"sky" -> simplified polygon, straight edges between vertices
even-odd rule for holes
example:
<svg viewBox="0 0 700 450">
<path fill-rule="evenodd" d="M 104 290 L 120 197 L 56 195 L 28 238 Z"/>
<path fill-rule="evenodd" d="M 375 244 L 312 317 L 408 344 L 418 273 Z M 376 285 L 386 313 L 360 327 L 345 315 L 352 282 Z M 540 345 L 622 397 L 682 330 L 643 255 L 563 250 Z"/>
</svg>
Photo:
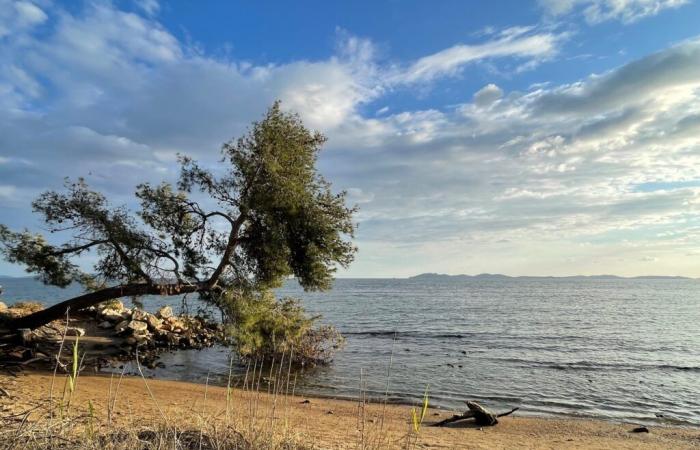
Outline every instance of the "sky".
<svg viewBox="0 0 700 450">
<path fill-rule="evenodd" d="M 441 1 L 245 1 L 211 2 L 0 0 L 0 222 L 16 229 L 43 230 L 29 203 L 42 191 L 62 189 L 64 177 L 83 177 L 117 204 L 135 206 L 133 190 L 141 181 L 173 181 L 177 175 L 176 153 L 187 153 L 216 170 L 221 144 L 242 134 L 276 99 L 329 138 L 318 163 L 319 170 L 360 209 L 356 217 L 358 254 L 351 268 L 338 273 L 343 277 L 402 277 L 424 272 L 527 275 L 618 274 L 700 276 L 700 27 L 700 0 L 494 0 L 489 2 Z M 0 274 L 22 275 L 22 268 L 0 261 Z"/>
</svg>

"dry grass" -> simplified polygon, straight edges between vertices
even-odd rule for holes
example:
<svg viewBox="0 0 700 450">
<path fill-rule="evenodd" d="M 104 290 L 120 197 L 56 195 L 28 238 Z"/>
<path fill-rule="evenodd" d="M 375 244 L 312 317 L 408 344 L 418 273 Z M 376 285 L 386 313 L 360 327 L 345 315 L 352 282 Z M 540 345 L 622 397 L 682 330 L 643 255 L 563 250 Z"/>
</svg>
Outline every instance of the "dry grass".
<svg viewBox="0 0 700 450">
<path fill-rule="evenodd" d="M 208 380 L 204 388 L 201 407 L 176 411 L 162 407 L 144 376 L 137 358 L 134 362 L 154 410 L 153 416 L 144 415 L 143 405 L 134 405 L 120 395 L 124 373 L 112 375 L 107 392 L 100 401 L 82 398 L 80 402 L 76 400 L 80 390 L 80 377 L 84 355 L 78 342 L 68 343 L 64 334 L 46 398 L 25 410 L 0 418 L 0 449 L 101 449 L 256 449 L 285 450 L 317 448 L 313 439 L 298 429 L 293 428 L 289 419 L 290 399 L 296 387 L 296 379 L 291 369 L 290 356 L 283 353 L 280 359 L 265 367 L 257 361 L 250 361 L 244 380 L 237 390 L 233 389 L 234 382 L 229 375 L 226 397 L 225 409 L 219 410 L 207 404 Z M 365 450 L 382 449 L 389 447 L 388 437 L 378 425 L 366 425 L 369 420 L 365 417 L 366 397 L 362 392 L 358 404 L 357 417 L 360 433 L 351 447 Z M 418 436 L 408 427 L 404 448 L 414 448 Z M 384 425 L 384 417 L 371 423 Z M 234 398 L 235 393 L 242 393 L 239 398 Z"/>
</svg>

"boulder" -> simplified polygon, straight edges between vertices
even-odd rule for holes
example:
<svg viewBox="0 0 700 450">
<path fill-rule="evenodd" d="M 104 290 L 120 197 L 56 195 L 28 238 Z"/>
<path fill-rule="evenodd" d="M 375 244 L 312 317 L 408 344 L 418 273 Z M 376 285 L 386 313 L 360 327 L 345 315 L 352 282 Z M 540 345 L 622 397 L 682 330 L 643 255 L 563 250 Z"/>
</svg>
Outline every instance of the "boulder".
<svg viewBox="0 0 700 450">
<path fill-rule="evenodd" d="M 0 302 L 0 312 L 2 312 L 8 309 L 6 304 L 2 302 Z"/>
<path fill-rule="evenodd" d="M 136 340 L 136 344 L 140 346 L 143 345 L 150 343 L 150 335 L 135 335 L 133 336 Z"/>
<path fill-rule="evenodd" d="M 142 333 L 148 329 L 148 324 L 145 322 L 137 320 L 131 320 L 128 324 L 126 328 L 130 330 L 135 333 Z"/>
<path fill-rule="evenodd" d="M 170 330 L 176 333 L 182 333 L 188 329 L 187 325 L 182 321 L 178 319 L 174 320 L 170 320 L 169 323 Z"/>
<path fill-rule="evenodd" d="M 167 319 L 173 317 L 173 311 L 171 307 L 169 306 L 163 306 L 157 311 L 156 316 L 159 318 L 163 319 Z"/>
<path fill-rule="evenodd" d="M 128 324 L 129 326 L 129 321 L 125 320 L 124 320 L 120 322 L 114 327 L 115 331 L 119 333 L 122 332 L 127 329 Z"/>
<path fill-rule="evenodd" d="M 107 329 L 112 328 L 112 323 L 106 320 L 97 325 L 99 328 L 103 329 Z"/>
<path fill-rule="evenodd" d="M 103 319 L 113 322 L 121 321 L 125 318 L 121 315 L 123 311 L 111 308 L 104 308 L 100 313 Z"/>
<path fill-rule="evenodd" d="M 151 314 L 148 314 L 146 318 L 146 323 L 147 321 L 148 327 L 152 330 L 157 330 L 162 326 L 163 322 L 162 320 Z"/>
<path fill-rule="evenodd" d="M 131 318 L 134 320 L 143 321 L 145 322 L 149 314 L 149 313 L 146 312 L 140 309 L 135 308 L 132 313 Z"/>
<path fill-rule="evenodd" d="M 170 345 L 178 345 L 180 342 L 180 336 L 176 334 L 172 333 L 168 333 L 167 336 L 167 340 Z"/>
<path fill-rule="evenodd" d="M 101 312 L 102 311 L 106 309 L 112 309 L 120 312 L 124 309 L 124 305 L 121 301 L 117 300 L 110 300 L 105 302 L 101 303 L 97 306 L 97 310 Z"/>
</svg>

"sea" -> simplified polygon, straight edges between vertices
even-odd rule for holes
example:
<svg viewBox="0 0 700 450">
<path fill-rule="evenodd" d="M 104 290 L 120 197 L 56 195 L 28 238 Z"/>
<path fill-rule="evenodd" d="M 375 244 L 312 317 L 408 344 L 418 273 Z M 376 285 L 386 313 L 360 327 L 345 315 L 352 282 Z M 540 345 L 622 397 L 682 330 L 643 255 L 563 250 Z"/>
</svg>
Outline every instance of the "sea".
<svg viewBox="0 0 700 450">
<path fill-rule="evenodd" d="M 310 314 L 322 314 L 321 322 L 335 326 L 346 337 L 346 345 L 328 366 L 303 369 L 294 374 L 296 393 L 355 399 L 361 391 L 371 398 L 406 404 L 420 403 L 426 391 L 431 405 L 461 412 L 467 400 L 476 400 L 497 411 L 520 407 L 518 414 L 529 415 L 591 417 L 645 424 L 700 425 L 700 280 L 661 278 L 639 279 L 605 278 L 441 278 L 421 277 L 414 279 L 337 279 L 331 291 L 306 293 L 293 281 L 287 282 L 277 295 L 299 297 Z M 205 350 L 179 351 L 161 356 L 165 367 L 149 371 L 148 376 L 205 383 L 227 384 L 231 351 L 226 347 L 213 347 Z M 5 290 L 0 299 L 6 303 L 29 298 L 50 305 L 80 292 L 76 285 L 63 289 L 48 287 L 31 278 L 0 279 Z M 192 311 L 203 306 L 191 299 L 153 297 L 141 300 L 151 311 L 164 304 Z M 233 358 L 233 371 L 239 381 L 247 365 Z"/>
</svg>

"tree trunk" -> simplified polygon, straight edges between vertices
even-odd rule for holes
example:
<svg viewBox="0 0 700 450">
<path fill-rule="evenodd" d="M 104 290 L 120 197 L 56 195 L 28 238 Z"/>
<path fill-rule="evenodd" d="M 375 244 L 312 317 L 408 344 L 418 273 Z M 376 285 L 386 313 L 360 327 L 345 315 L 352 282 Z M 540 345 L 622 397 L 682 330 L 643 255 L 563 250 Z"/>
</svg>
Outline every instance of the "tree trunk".
<svg viewBox="0 0 700 450">
<path fill-rule="evenodd" d="M 173 295 L 189 293 L 200 291 L 206 288 L 205 283 L 191 284 L 178 284 L 156 285 L 143 283 L 132 284 L 115 286 L 84 294 L 62 302 L 37 312 L 9 321 L 3 324 L 11 330 L 16 330 L 24 328 L 34 329 L 55 320 L 64 318 L 68 310 L 75 311 L 89 307 L 105 301 L 123 297 L 149 295 L 162 295 L 167 292 Z"/>
</svg>

